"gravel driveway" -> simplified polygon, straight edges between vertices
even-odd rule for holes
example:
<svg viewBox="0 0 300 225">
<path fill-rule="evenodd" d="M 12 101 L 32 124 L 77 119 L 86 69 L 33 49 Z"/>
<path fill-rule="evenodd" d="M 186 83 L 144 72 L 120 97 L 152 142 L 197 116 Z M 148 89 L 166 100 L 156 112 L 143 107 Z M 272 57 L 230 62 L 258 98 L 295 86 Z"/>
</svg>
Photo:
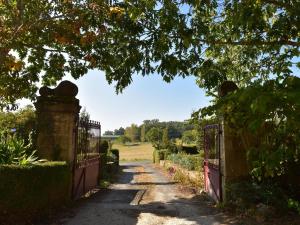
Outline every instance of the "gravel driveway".
<svg viewBox="0 0 300 225">
<path fill-rule="evenodd" d="M 181 189 L 179 185 L 171 181 L 162 170 L 147 162 L 133 162 L 131 163 L 125 163 L 121 164 L 121 173 L 115 183 L 106 190 L 101 190 L 80 204 L 75 210 L 73 216 L 61 219 L 59 224 L 70 225 L 206 225 L 235 224 L 235 222 L 225 217 L 210 206 L 209 200 L 202 196 L 197 196 L 189 191 Z"/>
</svg>

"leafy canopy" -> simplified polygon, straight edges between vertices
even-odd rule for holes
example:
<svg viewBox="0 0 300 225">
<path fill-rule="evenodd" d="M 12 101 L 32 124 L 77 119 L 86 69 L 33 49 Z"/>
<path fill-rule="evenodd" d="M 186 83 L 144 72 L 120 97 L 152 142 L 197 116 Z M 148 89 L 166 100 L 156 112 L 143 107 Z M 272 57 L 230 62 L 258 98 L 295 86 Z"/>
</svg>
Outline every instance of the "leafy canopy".
<svg viewBox="0 0 300 225">
<path fill-rule="evenodd" d="M 267 79 L 272 73 L 276 76 L 287 76 L 292 74 L 291 66 L 299 66 L 300 24 L 300 2 L 296 0 L 248 0 L 244 1 L 232 0 L 212 1 L 188 0 L 128 0 L 115 2 L 100 0 L 63 0 L 59 1 L 45 0 L 38 1 L 30 0 L 1 0 L 0 8 L 0 99 L 3 106 L 23 97 L 35 98 L 37 83 L 41 82 L 46 85 L 53 85 L 69 73 L 76 79 L 87 73 L 89 69 L 104 70 L 109 83 L 114 83 L 118 92 L 131 83 L 133 74 L 137 73 L 145 75 L 157 72 L 168 82 L 176 76 L 184 76 L 193 75 L 198 77 L 198 83 L 202 87 L 212 90 L 221 82 L 228 79 L 243 83 L 256 79 Z"/>
<path fill-rule="evenodd" d="M 95 68 L 100 68 L 105 54 L 101 52 L 105 43 L 103 37 L 106 32 L 106 28 L 105 21 L 115 14 L 119 14 L 119 11 L 114 11 L 103 1 L 74 1 L 66 0 L 62 1 L 50 0 L 43 0 L 39 1 L 31 0 L 0 0 L 0 7 L 0 100 L 2 104 L 13 103 L 17 99 L 24 97 L 32 98 L 35 96 L 37 83 L 41 81 L 44 85 L 52 85 L 69 73 L 75 78 L 78 78 L 84 74 L 90 69 Z"/>
<path fill-rule="evenodd" d="M 259 180 L 282 175 L 286 173 L 292 165 L 299 164 L 300 150 L 300 136 L 299 132 L 300 122 L 300 95 L 299 91 L 300 83 L 300 78 L 296 77 L 288 77 L 282 81 L 274 80 L 270 80 L 262 84 L 254 83 L 246 87 L 241 88 L 223 98 L 218 99 L 214 105 L 201 109 L 200 113 L 202 117 L 211 116 L 219 112 L 225 119 L 225 124 L 238 134 L 248 154 L 248 158 L 250 163 L 251 174 Z"/>
</svg>

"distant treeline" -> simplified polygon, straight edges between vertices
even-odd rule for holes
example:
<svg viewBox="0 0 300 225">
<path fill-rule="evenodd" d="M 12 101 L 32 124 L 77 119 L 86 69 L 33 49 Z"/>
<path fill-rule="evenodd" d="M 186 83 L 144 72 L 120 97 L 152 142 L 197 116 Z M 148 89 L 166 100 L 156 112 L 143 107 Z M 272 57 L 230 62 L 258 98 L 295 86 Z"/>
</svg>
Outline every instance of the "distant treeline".
<svg viewBox="0 0 300 225">
<path fill-rule="evenodd" d="M 122 127 L 113 131 L 107 131 L 103 134 L 106 135 L 124 135 L 130 139 L 132 141 L 147 141 L 146 138 L 146 133 L 153 128 L 158 128 L 159 130 L 163 130 L 167 128 L 168 132 L 168 138 L 171 139 L 181 138 L 183 135 L 185 131 L 189 131 L 194 130 L 194 125 L 189 123 L 189 121 L 182 121 L 184 122 L 177 121 L 161 122 L 157 119 L 153 119 L 151 120 L 144 120 L 142 125 L 139 126 L 135 124 L 133 124 L 129 127 L 124 128 Z"/>
</svg>

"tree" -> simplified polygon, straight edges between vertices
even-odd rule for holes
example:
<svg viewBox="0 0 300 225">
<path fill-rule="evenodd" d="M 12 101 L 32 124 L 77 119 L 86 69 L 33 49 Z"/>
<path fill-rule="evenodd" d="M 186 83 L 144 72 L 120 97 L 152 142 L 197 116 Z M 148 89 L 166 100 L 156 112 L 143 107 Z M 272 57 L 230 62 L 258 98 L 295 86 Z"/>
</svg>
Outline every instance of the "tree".
<svg viewBox="0 0 300 225">
<path fill-rule="evenodd" d="M 186 121 L 180 122 L 182 121 L 176 121 L 160 122 L 156 119 L 152 120 L 145 120 L 141 128 L 144 126 L 145 128 L 145 133 L 147 133 L 150 129 L 154 127 L 158 128 L 162 130 L 166 128 L 168 128 L 168 136 L 170 139 L 181 138 L 182 134 L 185 130 L 189 130 L 194 128 L 194 125 Z"/>
<path fill-rule="evenodd" d="M 135 124 L 130 125 L 132 126 L 126 128 L 125 131 L 125 136 L 127 136 L 132 142 L 136 142 L 140 140 L 140 131 L 139 127 Z"/>
<path fill-rule="evenodd" d="M 300 166 L 299 161 L 300 153 L 299 155 L 300 136 L 299 132 L 300 122 L 300 95 L 299 91 L 300 85 L 300 78 L 296 77 L 287 77 L 283 81 L 275 80 L 270 80 L 262 84 L 254 83 L 246 87 L 241 88 L 230 94 L 218 100 L 211 106 L 201 109 L 199 112 L 202 117 L 222 114 L 226 119 L 224 123 L 233 130 L 238 135 L 244 147 L 248 152 L 247 153 L 251 175 L 259 181 L 264 181 L 277 176 L 284 180 L 289 179 L 286 183 L 291 183 L 295 173 L 295 168 Z M 285 178 L 281 175 L 289 173 Z"/>
<path fill-rule="evenodd" d="M 164 148 L 167 148 L 169 144 L 169 137 L 168 128 L 167 127 L 163 129 L 162 140 L 162 144 Z"/>
<path fill-rule="evenodd" d="M 152 144 L 156 149 L 160 149 L 162 138 L 162 131 L 158 128 L 154 127 L 150 129 L 146 134 L 146 139 L 152 143 Z"/>
<path fill-rule="evenodd" d="M 300 67 L 299 58 L 299 20 L 300 2 L 296 0 L 283 1 L 273 0 L 250 0 L 246 1 L 224 0 L 201 1 L 197 0 L 142 1 L 130 0 L 117 2 L 112 5 L 103 0 L 83 1 L 28 1 L 17 0 L 13 1 L 1 1 L 0 6 L 1 41 L 0 50 L 0 90 L 2 107 L 22 97 L 35 98 L 36 84 L 41 80 L 44 85 L 53 85 L 68 72 L 76 79 L 85 74 L 90 69 L 103 70 L 109 83 L 115 82 L 117 92 L 121 91 L 132 82 L 132 74 L 146 74 L 159 73 L 167 83 L 177 76 L 196 75 L 200 86 L 213 91 L 223 80 L 234 80 L 244 84 L 257 79 L 266 79 L 271 75 L 278 77 L 293 75 L 292 66 Z"/>
<path fill-rule="evenodd" d="M 188 144 L 195 143 L 197 140 L 197 131 L 195 130 L 187 130 L 189 131 L 185 131 L 183 134 L 182 139 L 183 142 Z"/>
<path fill-rule="evenodd" d="M 263 81 L 274 75 L 279 78 L 289 76 L 295 73 L 292 69 L 292 65 L 300 66 L 298 55 L 300 46 L 299 33 L 300 26 L 299 24 L 300 4 L 298 0 L 281 1 L 257 0 L 240 1 L 230 0 L 216 1 L 200 1 L 196 0 L 188 1 L 139 1 L 129 0 L 123 5 L 126 13 L 131 20 L 136 21 L 137 29 L 136 35 L 130 39 L 130 51 L 125 51 L 122 45 L 116 44 L 126 42 L 130 37 L 119 33 L 120 29 L 112 29 L 111 35 L 115 41 L 111 46 L 114 52 L 124 67 L 119 67 L 117 71 L 108 71 L 108 81 L 118 81 L 119 71 L 129 71 L 133 74 L 137 73 L 146 74 L 157 72 L 162 75 L 164 80 L 169 82 L 176 76 L 184 76 L 193 75 L 197 77 L 199 86 L 206 88 L 212 94 L 221 83 L 226 80 L 233 80 L 241 84 L 247 84 L 257 80 Z M 130 83 L 131 79 L 123 78 L 125 86 Z M 121 30 L 126 33 L 125 29 Z"/>
<path fill-rule="evenodd" d="M 130 138 L 126 137 L 128 136 L 123 135 L 117 138 L 117 142 L 120 143 L 125 144 L 126 142 L 130 142 L 131 141 Z"/>
<path fill-rule="evenodd" d="M 122 127 L 118 128 L 120 129 L 115 129 L 114 131 L 114 135 L 124 135 L 125 133 L 125 129 Z"/>
<path fill-rule="evenodd" d="M 106 136 L 114 135 L 113 131 L 112 131 L 106 130 L 108 131 L 105 131 L 103 135 L 108 135 Z"/>
<path fill-rule="evenodd" d="M 140 129 L 141 129 L 141 133 L 140 138 L 141 136 L 141 142 L 145 142 L 146 140 L 146 128 L 145 124 L 143 124 Z"/>
<path fill-rule="evenodd" d="M 42 76 L 43 85 L 52 85 L 62 78 L 66 73 L 70 73 L 75 79 L 86 73 L 88 69 L 95 65 L 93 51 L 94 45 L 100 45 L 101 36 L 105 31 L 104 21 L 111 13 L 108 6 L 101 1 L 52 1 L 44 0 L 38 1 L 30 0 L 28 1 L 18 0 L 12 1 L 0 1 L 0 25 L 1 29 L 0 36 L 0 99 L 2 106 L 8 103 L 14 103 L 15 100 L 24 97 L 33 98 L 37 89 L 36 86 Z"/>
<path fill-rule="evenodd" d="M 90 120 L 90 115 L 87 111 L 85 107 L 84 107 L 82 111 L 81 111 L 79 116 L 81 120 L 85 120 L 86 121 Z"/>
</svg>

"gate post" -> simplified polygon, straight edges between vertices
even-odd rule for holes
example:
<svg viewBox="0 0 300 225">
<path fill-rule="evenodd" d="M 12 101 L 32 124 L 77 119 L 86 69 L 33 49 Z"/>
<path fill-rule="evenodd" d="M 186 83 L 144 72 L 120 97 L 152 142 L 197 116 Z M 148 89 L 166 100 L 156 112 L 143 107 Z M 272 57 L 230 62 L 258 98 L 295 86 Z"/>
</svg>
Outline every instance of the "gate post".
<svg viewBox="0 0 300 225">
<path fill-rule="evenodd" d="M 221 128 L 222 134 L 221 132 L 220 149 L 220 162 L 221 166 L 220 169 L 221 177 L 222 193 L 223 201 L 226 201 L 226 186 L 231 183 L 238 180 L 243 179 L 249 176 L 249 172 L 247 160 L 246 155 L 246 150 L 244 144 L 243 146 L 242 137 L 237 135 L 236 131 L 228 125 L 226 116 L 221 115 L 220 122 L 221 120 Z M 219 87 L 219 96 L 222 97 L 226 96 L 228 93 L 238 89 L 235 83 L 230 81 L 226 81 Z"/>
<path fill-rule="evenodd" d="M 54 90 L 47 87 L 42 87 L 39 91 L 40 95 L 37 99 L 35 105 L 37 112 L 38 129 L 37 148 L 39 158 L 55 161 L 66 161 L 73 166 L 74 158 L 74 150 L 76 143 L 76 130 L 80 108 L 79 101 L 76 97 L 78 91 L 78 87 L 70 81 L 62 81 Z"/>
</svg>

